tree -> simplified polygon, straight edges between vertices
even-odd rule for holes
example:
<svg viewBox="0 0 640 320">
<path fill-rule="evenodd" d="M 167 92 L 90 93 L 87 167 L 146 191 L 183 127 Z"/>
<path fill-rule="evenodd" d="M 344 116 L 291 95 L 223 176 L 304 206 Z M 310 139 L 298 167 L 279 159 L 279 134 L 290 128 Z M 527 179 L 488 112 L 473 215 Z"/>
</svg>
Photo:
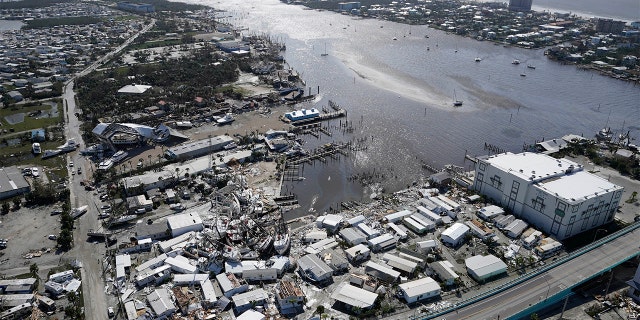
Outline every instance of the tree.
<svg viewBox="0 0 640 320">
<path fill-rule="evenodd" d="M 37 264 L 36 263 L 32 263 L 30 266 L 30 274 L 35 278 L 39 278 L 38 274 L 39 268 Z"/>
<path fill-rule="evenodd" d="M 323 305 L 318 305 L 320 306 L 317 306 L 315 313 L 319 313 L 317 314 L 322 315 L 324 313 L 325 309 Z"/>
<path fill-rule="evenodd" d="M 18 197 L 14 197 L 12 201 L 13 201 L 14 209 L 15 210 L 19 210 L 21 206 L 21 199 Z"/>
</svg>

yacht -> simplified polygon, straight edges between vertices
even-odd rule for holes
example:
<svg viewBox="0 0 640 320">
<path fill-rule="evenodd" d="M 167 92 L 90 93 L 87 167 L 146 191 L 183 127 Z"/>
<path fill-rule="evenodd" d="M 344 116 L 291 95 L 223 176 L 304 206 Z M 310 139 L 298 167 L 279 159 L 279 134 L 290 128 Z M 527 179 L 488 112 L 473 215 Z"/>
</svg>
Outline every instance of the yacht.
<svg viewBox="0 0 640 320">
<path fill-rule="evenodd" d="M 225 124 L 233 122 L 235 120 L 232 115 L 231 113 L 227 113 L 225 116 L 217 120 L 217 123 L 220 124 Z"/>
<path fill-rule="evenodd" d="M 536 67 L 532 65 L 527 65 L 527 68 L 532 69 L 536 69 Z"/>
<path fill-rule="evenodd" d="M 275 239 L 273 243 L 273 246 L 275 250 L 279 255 L 283 255 L 289 250 L 291 242 L 290 241 L 290 237 L 289 233 L 280 233 L 278 234 L 277 234 Z"/>
<path fill-rule="evenodd" d="M 475 60 L 475 62 L 479 62 L 483 60 L 482 59 L 478 57 L 476 57 Z"/>
<path fill-rule="evenodd" d="M 42 152 L 41 148 L 40 143 L 36 142 L 32 144 L 32 150 L 33 154 L 37 155 L 41 153 Z"/>
<path fill-rule="evenodd" d="M 45 150 L 42 156 L 43 159 L 59 155 L 62 152 L 58 149 L 54 149 L 56 150 Z"/>
<path fill-rule="evenodd" d="M 518 59 L 514 59 L 512 62 L 512 64 L 516 65 L 520 64 L 520 61 Z"/>
<path fill-rule="evenodd" d="M 59 147 L 57 148 L 62 152 L 68 152 L 73 151 L 80 146 L 79 145 L 78 143 L 77 145 L 74 139 L 68 139 L 66 143 Z"/>
<path fill-rule="evenodd" d="M 117 151 L 115 154 L 114 153 L 110 159 L 113 163 L 117 163 L 125 159 L 128 155 L 128 153 L 124 151 L 120 150 L 121 151 Z"/>
</svg>

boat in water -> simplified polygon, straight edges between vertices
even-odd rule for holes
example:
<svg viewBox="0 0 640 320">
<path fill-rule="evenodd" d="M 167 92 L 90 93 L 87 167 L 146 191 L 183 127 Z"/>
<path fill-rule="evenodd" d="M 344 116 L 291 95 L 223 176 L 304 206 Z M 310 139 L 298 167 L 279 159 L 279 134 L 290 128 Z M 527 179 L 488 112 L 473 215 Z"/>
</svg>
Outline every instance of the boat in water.
<svg viewBox="0 0 640 320">
<path fill-rule="evenodd" d="M 459 107 L 463 105 L 463 101 L 462 100 L 458 100 L 456 97 L 455 89 L 454 89 L 453 106 L 455 107 Z"/>
<path fill-rule="evenodd" d="M 536 69 L 536 67 L 532 65 L 527 65 L 527 68 L 532 69 Z"/>
<path fill-rule="evenodd" d="M 521 62 L 517 59 L 514 59 L 512 62 L 512 64 L 517 65 L 521 64 L 519 63 Z"/>
<path fill-rule="evenodd" d="M 36 142 L 32 144 L 32 153 L 36 155 L 40 154 L 42 152 L 40 143 Z"/>
<path fill-rule="evenodd" d="M 479 62 L 483 60 L 482 59 L 478 57 L 477 56 L 474 60 L 475 62 Z"/>
<path fill-rule="evenodd" d="M 216 121 L 219 124 L 225 124 L 233 122 L 235 120 L 232 115 L 231 113 L 227 113 L 224 117 L 221 118 Z"/>
<path fill-rule="evenodd" d="M 611 141 L 613 137 L 613 133 L 610 128 L 611 127 L 605 127 L 596 133 L 596 139 L 600 141 Z"/>
</svg>

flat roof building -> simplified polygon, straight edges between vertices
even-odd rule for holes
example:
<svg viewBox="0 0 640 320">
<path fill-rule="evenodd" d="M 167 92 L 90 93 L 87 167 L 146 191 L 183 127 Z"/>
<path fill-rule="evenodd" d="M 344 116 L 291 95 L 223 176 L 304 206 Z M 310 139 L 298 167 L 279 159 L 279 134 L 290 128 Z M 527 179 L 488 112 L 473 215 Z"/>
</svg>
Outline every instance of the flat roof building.
<svg viewBox="0 0 640 320">
<path fill-rule="evenodd" d="M 371 251 L 366 245 L 362 244 L 359 244 L 355 246 L 345 250 L 345 253 L 348 260 L 353 263 L 357 263 L 365 260 L 369 260 Z"/>
<path fill-rule="evenodd" d="M 584 171 L 582 165 L 566 159 L 556 159 L 547 155 L 525 152 L 520 154 L 506 153 L 485 157 L 479 157 L 475 167 L 476 174 L 473 188 L 513 212 L 515 216 L 524 220 L 543 232 L 561 240 L 600 226 L 613 220 L 623 192 L 623 188 L 595 175 Z"/>
<path fill-rule="evenodd" d="M 396 246 L 397 240 L 394 236 L 389 233 L 385 233 L 375 238 L 369 240 L 368 243 L 373 251 L 375 252 L 379 252 L 388 250 Z"/>
<path fill-rule="evenodd" d="M 368 242 L 367 241 L 367 237 L 359 230 L 351 227 L 349 228 L 340 229 L 339 234 L 349 245 L 354 245 L 364 243 Z"/>
<path fill-rule="evenodd" d="M 398 280 L 400 276 L 400 272 L 393 270 L 391 267 L 376 263 L 372 261 L 368 261 L 365 265 L 365 273 L 375 277 L 382 281 L 389 283 L 393 283 Z"/>
<path fill-rule="evenodd" d="M 9 198 L 26 193 L 30 192 L 30 186 L 18 168 L 14 166 L 0 168 L 0 200 Z"/>
<path fill-rule="evenodd" d="M 329 281 L 332 277 L 333 269 L 322 260 L 314 254 L 308 254 L 298 259 L 298 268 L 299 272 L 303 277 L 308 279 L 313 282 L 322 282 Z"/>
<path fill-rule="evenodd" d="M 492 222 L 496 217 L 501 215 L 504 214 L 504 209 L 498 206 L 494 205 L 490 205 L 485 207 L 484 207 L 477 211 L 476 213 L 481 219 Z"/>
<path fill-rule="evenodd" d="M 233 141 L 233 138 L 225 135 L 220 135 L 213 137 L 190 142 L 176 146 L 165 151 L 165 154 L 172 159 L 181 159 L 183 160 L 197 157 L 212 153 L 224 149 L 222 148 Z"/>
<path fill-rule="evenodd" d="M 201 219 L 198 213 L 194 212 L 190 212 L 192 213 L 187 213 L 170 216 L 167 219 L 167 224 L 171 233 L 172 237 L 177 237 L 192 231 L 202 231 L 204 227 Z"/>
</svg>

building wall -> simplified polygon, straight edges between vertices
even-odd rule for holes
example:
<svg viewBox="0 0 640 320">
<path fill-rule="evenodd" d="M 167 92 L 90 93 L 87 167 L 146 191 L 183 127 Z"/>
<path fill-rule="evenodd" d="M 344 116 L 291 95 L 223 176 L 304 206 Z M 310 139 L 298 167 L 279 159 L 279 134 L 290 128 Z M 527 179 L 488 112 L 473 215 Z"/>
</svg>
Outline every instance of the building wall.
<svg viewBox="0 0 640 320">
<path fill-rule="evenodd" d="M 530 11 L 532 6 L 532 0 L 510 0 L 509 3 L 509 7 L 508 7 L 510 11 Z"/>
<path fill-rule="evenodd" d="M 614 189 L 590 198 L 570 204 L 565 200 L 549 193 L 531 182 L 503 171 L 480 159 L 476 164 L 476 175 L 474 183 L 474 189 L 495 201 L 500 205 L 512 211 L 516 217 L 523 219 L 541 231 L 550 234 L 556 239 L 561 240 L 612 221 L 621 198 L 622 188 Z"/>
</svg>

